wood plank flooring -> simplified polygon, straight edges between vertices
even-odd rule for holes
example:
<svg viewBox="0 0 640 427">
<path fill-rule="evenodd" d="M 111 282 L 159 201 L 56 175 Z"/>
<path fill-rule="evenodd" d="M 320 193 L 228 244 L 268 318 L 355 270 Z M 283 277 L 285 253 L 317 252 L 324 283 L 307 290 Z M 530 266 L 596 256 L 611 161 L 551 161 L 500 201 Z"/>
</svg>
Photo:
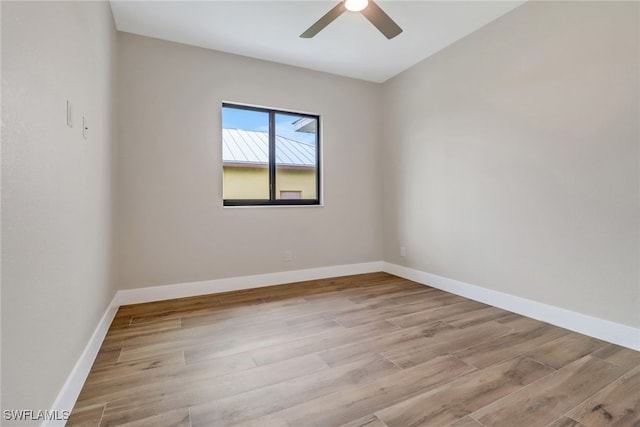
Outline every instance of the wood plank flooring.
<svg viewBox="0 0 640 427">
<path fill-rule="evenodd" d="M 432 426 L 471 427 L 492 426 L 523 427 L 640 426 L 640 353 L 383 273 L 376 273 L 120 307 L 69 419 L 68 426 L 248 426 L 391 427 Z"/>
</svg>

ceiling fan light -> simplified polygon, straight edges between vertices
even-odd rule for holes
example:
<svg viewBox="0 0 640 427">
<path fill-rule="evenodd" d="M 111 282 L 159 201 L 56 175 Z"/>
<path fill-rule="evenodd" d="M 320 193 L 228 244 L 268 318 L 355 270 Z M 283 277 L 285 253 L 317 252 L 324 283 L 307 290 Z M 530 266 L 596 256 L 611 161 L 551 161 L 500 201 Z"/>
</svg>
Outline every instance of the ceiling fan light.
<svg viewBox="0 0 640 427">
<path fill-rule="evenodd" d="M 347 10 L 351 11 L 358 12 L 364 9 L 368 6 L 368 0 L 345 0 L 345 6 Z"/>
</svg>

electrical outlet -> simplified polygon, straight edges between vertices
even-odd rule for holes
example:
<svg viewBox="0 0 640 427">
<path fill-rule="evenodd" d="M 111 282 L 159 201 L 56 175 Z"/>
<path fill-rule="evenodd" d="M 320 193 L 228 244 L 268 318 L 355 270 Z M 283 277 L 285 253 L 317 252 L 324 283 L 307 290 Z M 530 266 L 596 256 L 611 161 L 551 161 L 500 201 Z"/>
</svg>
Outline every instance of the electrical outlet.
<svg viewBox="0 0 640 427">
<path fill-rule="evenodd" d="M 401 246 L 400 249 L 400 255 L 401 257 L 405 257 L 406 255 L 406 248 L 403 246 Z"/>
<path fill-rule="evenodd" d="M 290 249 L 286 249 L 284 252 L 284 260 L 285 262 L 289 262 L 292 261 L 292 252 Z"/>
</svg>

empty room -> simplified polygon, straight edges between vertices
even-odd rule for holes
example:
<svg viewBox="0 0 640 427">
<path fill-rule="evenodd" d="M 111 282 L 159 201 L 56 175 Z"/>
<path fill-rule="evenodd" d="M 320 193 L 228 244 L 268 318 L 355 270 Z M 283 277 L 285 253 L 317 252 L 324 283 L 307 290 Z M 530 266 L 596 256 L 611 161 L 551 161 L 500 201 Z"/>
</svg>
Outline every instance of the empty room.
<svg viewBox="0 0 640 427">
<path fill-rule="evenodd" d="M 640 3 L 633 1 L 429 1 L 373 0 L 147 1 L 1 1 L 1 401 L 3 426 L 320 426 L 583 427 L 640 425 Z"/>
</svg>

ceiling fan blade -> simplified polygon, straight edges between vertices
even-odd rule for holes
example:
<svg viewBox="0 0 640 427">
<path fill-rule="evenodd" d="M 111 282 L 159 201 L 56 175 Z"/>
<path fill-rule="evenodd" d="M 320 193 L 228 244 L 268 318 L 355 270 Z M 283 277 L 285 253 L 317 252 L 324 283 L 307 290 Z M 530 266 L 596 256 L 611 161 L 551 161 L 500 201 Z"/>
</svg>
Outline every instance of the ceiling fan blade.
<svg viewBox="0 0 640 427">
<path fill-rule="evenodd" d="M 304 32 L 299 36 L 302 38 L 311 38 L 313 37 L 338 17 L 345 12 L 346 9 L 343 1 L 339 1 L 341 2 L 333 8 L 322 17 Z"/>
<path fill-rule="evenodd" d="M 403 30 L 379 7 L 373 0 L 369 0 L 368 6 L 360 12 L 384 35 L 389 39 L 391 39 L 400 34 Z"/>
</svg>

